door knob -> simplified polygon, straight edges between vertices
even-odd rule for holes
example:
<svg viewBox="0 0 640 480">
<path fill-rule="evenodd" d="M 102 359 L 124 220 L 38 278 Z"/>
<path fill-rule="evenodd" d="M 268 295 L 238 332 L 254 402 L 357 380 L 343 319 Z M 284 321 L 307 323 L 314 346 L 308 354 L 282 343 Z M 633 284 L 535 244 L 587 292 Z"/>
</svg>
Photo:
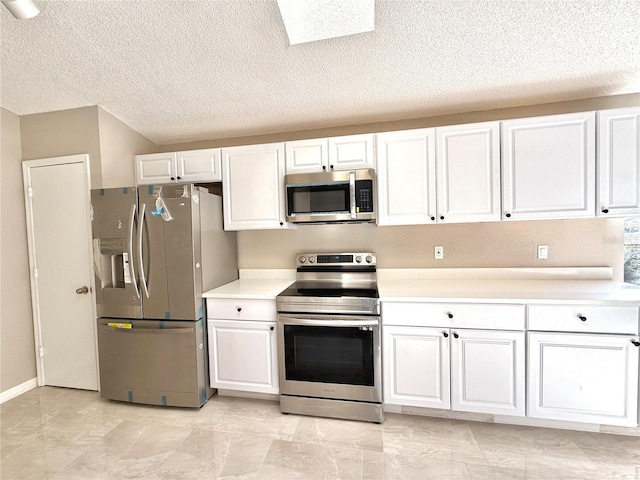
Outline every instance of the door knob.
<svg viewBox="0 0 640 480">
<path fill-rule="evenodd" d="M 84 286 L 77 289 L 76 290 L 76 294 L 86 294 L 89 292 L 89 288 L 86 286 Z"/>
</svg>

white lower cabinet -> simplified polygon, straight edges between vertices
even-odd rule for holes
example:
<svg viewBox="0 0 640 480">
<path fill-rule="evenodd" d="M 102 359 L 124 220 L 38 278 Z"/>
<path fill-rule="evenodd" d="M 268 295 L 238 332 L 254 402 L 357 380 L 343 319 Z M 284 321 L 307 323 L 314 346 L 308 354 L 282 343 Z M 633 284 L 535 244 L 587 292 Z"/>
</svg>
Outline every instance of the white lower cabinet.
<svg viewBox="0 0 640 480">
<path fill-rule="evenodd" d="M 525 363 L 524 332 L 396 326 L 383 326 L 384 404 L 449 409 L 460 411 L 518 416 L 525 416 Z"/>
<path fill-rule="evenodd" d="M 234 320 L 218 320 L 208 319 L 210 384 L 212 388 L 235 390 L 271 394 L 279 394 L 277 359 L 277 322 Z"/>
<path fill-rule="evenodd" d="M 446 409 L 450 409 L 450 377 L 449 344 L 447 329 L 418 327 L 394 326 L 383 326 L 383 383 L 384 403 L 391 404 Z"/>
<path fill-rule="evenodd" d="M 638 336 L 619 335 L 531 332 L 528 336 L 529 359 L 528 382 L 528 416 L 536 418 L 626 426 L 638 426 L 638 375 L 639 349 L 634 342 L 638 342 Z"/>
<path fill-rule="evenodd" d="M 517 416 L 525 416 L 525 332 L 455 329 L 451 335 L 451 406 L 451 410 Z"/>
</svg>

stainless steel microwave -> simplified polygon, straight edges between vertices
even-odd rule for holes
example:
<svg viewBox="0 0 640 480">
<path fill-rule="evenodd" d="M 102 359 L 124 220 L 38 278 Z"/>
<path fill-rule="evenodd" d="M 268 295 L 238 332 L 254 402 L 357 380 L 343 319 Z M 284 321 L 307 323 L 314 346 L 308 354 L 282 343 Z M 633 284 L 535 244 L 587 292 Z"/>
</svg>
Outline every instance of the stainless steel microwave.
<svg viewBox="0 0 640 480">
<path fill-rule="evenodd" d="M 285 175 L 287 220 L 294 223 L 359 222 L 372 222 L 376 220 L 375 169 L 359 169 L 356 170 L 293 174 Z"/>
</svg>

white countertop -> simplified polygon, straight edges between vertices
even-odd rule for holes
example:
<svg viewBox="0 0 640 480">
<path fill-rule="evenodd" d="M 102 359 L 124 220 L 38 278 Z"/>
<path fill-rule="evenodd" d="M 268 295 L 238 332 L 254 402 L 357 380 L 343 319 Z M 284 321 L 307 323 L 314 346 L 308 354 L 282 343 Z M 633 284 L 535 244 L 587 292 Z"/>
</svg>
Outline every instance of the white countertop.
<svg viewBox="0 0 640 480">
<path fill-rule="evenodd" d="M 640 286 L 604 280 L 477 280 L 451 279 L 445 280 L 423 279 L 395 279 L 378 280 L 379 295 L 382 302 L 404 302 L 408 301 L 474 303 L 578 303 L 590 304 L 615 303 L 640 306 Z"/>
<path fill-rule="evenodd" d="M 278 294 L 285 289 L 295 281 L 295 270 L 240 270 L 240 279 L 208 291 L 203 293 L 203 298 L 226 298 L 263 299 L 275 299 Z"/>
</svg>

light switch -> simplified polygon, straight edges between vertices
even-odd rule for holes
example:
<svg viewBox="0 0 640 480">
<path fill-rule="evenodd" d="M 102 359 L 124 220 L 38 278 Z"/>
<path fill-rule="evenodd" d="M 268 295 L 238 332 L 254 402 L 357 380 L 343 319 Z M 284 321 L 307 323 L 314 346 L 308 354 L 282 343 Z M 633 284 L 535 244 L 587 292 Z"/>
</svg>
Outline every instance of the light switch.
<svg viewBox="0 0 640 480">
<path fill-rule="evenodd" d="M 537 258 L 540 259 L 548 259 L 548 246 L 546 245 L 538 245 L 537 250 Z"/>
</svg>

